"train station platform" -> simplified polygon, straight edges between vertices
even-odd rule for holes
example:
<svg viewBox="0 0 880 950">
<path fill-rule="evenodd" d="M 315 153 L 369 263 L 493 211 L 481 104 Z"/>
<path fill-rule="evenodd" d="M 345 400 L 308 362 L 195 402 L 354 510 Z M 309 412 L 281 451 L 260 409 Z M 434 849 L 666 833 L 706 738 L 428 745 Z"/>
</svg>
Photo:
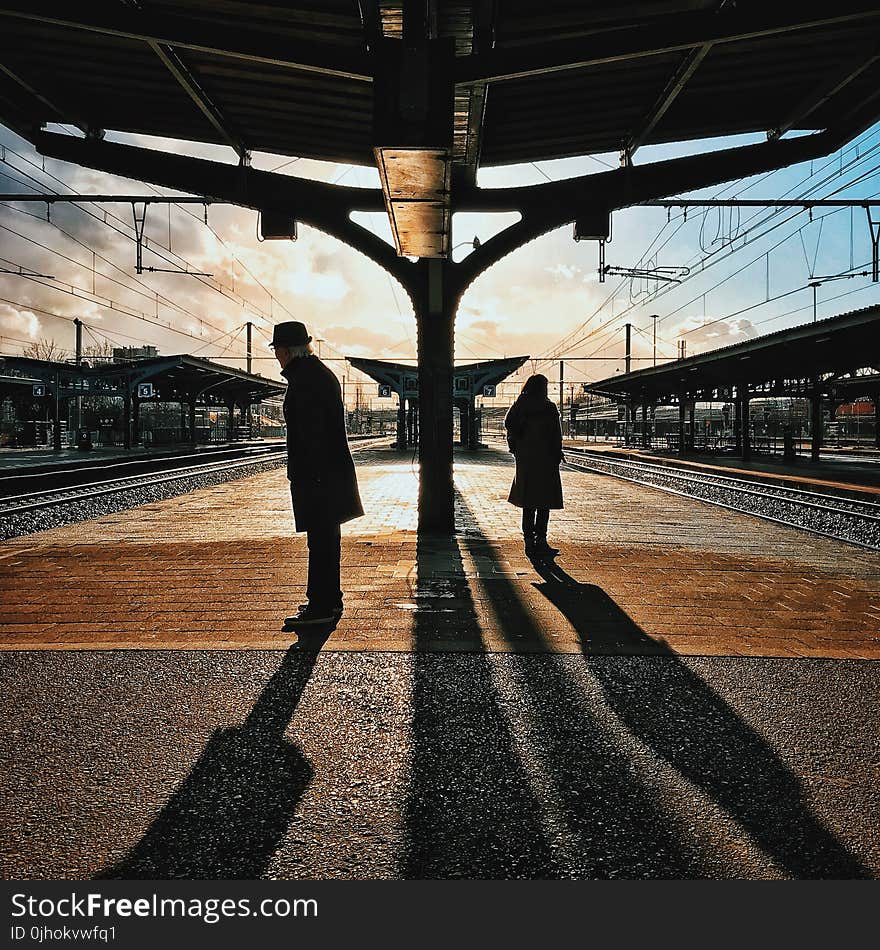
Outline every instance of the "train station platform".
<svg viewBox="0 0 880 950">
<path fill-rule="evenodd" d="M 534 565 L 523 554 L 517 510 L 505 502 L 513 471 L 510 454 L 494 449 L 456 455 L 457 535 L 449 540 L 416 535 L 417 467 L 410 454 L 366 447 L 356 454 L 366 516 L 343 527 L 343 578 L 346 612 L 323 649 L 331 651 L 554 653 L 558 654 L 880 658 L 880 554 L 660 491 L 569 468 L 562 471 L 566 508 L 551 516 L 551 540 L 561 551 L 554 564 Z M 280 632 L 280 623 L 304 598 L 307 557 L 305 536 L 293 534 L 286 479 L 280 469 L 0 544 L 0 650 L 238 650 L 286 648 L 296 636 Z"/>
</svg>

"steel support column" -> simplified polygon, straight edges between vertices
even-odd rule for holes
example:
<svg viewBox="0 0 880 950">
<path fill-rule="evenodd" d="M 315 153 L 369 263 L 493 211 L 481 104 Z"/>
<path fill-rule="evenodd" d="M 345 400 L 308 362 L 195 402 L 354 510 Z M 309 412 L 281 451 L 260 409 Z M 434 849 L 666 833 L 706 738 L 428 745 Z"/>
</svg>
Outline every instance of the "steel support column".
<svg viewBox="0 0 880 950">
<path fill-rule="evenodd" d="M 188 432 L 189 441 L 193 446 L 196 442 L 196 396 L 193 394 L 189 399 L 187 403 L 188 411 L 189 433 Z"/>
<path fill-rule="evenodd" d="M 417 296 L 416 316 L 418 333 L 419 391 L 419 530 L 423 532 L 452 534 L 454 529 L 453 444 L 453 405 L 452 384 L 454 329 L 454 316 L 458 298 L 450 286 L 450 262 L 438 259 L 419 261 L 422 278 L 422 293 Z"/>
<path fill-rule="evenodd" d="M 466 448 L 471 448 L 470 431 L 470 405 L 468 400 L 462 400 L 458 401 L 460 429 L 460 436 L 459 440 L 461 445 Z"/>
<path fill-rule="evenodd" d="M 678 417 L 678 455 L 685 455 L 685 425 L 686 397 L 684 393 L 680 393 L 678 406 L 679 410 Z"/>
<path fill-rule="evenodd" d="M 132 418 L 132 432 L 131 439 L 132 445 L 136 446 L 140 444 L 141 440 L 140 433 L 140 400 L 136 394 L 132 394 L 131 404 L 132 408 L 131 416 Z"/>
<path fill-rule="evenodd" d="M 645 448 L 649 448 L 647 412 L 648 408 L 646 399 L 643 396 L 641 407 L 641 436 L 642 446 Z"/>
<path fill-rule="evenodd" d="M 132 427 L 132 397 L 130 384 L 125 383 L 125 388 L 123 396 L 123 419 L 124 447 L 126 450 L 131 449 L 132 445 L 131 429 Z"/>
<path fill-rule="evenodd" d="M 227 399 L 226 402 L 227 415 L 226 434 L 226 441 L 230 442 L 234 441 L 235 425 L 235 401 Z"/>
<path fill-rule="evenodd" d="M 815 389 L 812 393 L 810 398 L 811 406 L 811 458 L 815 461 L 819 460 L 823 433 L 822 406 L 822 394 L 819 389 Z"/>
<path fill-rule="evenodd" d="M 402 392 L 398 394 L 399 396 L 399 404 L 397 414 L 397 448 L 404 449 L 407 447 L 407 428 L 406 405 L 406 400 Z"/>
<path fill-rule="evenodd" d="M 738 388 L 737 396 L 740 403 L 741 439 L 741 456 L 743 461 L 749 461 L 751 457 L 750 416 L 749 393 L 747 385 L 743 385 Z"/>
<path fill-rule="evenodd" d="M 738 391 L 734 399 L 734 430 L 735 452 L 737 455 L 741 454 L 742 448 L 741 408 L 742 408 Z"/>
<path fill-rule="evenodd" d="M 875 446 L 880 447 L 880 420 L 880 390 L 874 392 L 872 399 L 874 411 L 874 428 Z"/>
<path fill-rule="evenodd" d="M 53 449 L 57 451 L 62 448 L 61 433 L 61 415 L 60 374 L 56 370 L 54 384 L 54 391 L 52 403 L 53 421 Z"/>
</svg>

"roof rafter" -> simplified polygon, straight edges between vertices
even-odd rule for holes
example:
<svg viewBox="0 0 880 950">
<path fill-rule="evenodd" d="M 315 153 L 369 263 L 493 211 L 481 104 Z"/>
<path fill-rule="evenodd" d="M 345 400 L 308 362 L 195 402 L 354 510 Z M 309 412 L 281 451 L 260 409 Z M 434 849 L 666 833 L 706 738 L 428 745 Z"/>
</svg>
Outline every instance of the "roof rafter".
<svg viewBox="0 0 880 950">
<path fill-rule="evenodd" d="M 312 42 L 305 43 L 263 32 L 214 24 L 209 27 L 202 21 L 151 13 L 148 24 L 138 12 L 124 9 L 97 9 L 93 5 L 60 3 L 49 0 L 36 0 L 26 3 L 7 2 L 0 3 L 0 17 L 9 17 L 148 43 L 152 42 L 194 51 L 367 82 L 372 81 L 373 70 L 368 55 L 348 51 L 342 47 Z"/>
<path fill-rule="evenodd" d="M 172 47 L 149 40 L 149 45 L 190 98 L 222 138 L 236 151 L 241 161 L 245 162 L 249 161 L 249 154 L 246 146 L 241 137 L 233 132 L 221 109 L 213 102 L 191 70 Z"/>
<path fill-rule="evenodd" d="M 26 91 L 50 110 L 62 122 L 72 124 L 85 134 L 90 135 L 98 134 L 100 130 L 95 130 L 85 121 L 72 115 L 69 110 L 60 106 L 48 98 L 23 78 L 0 62 L 0 72 Z"/>
<path fill-rule="evenodd" d="M 640 126 L 635 129 L 623 147 L 621 154 L 621 164 L 629 164 L 639 147 L 649 136 L 685 87 L 690 78 L 714 46 L 711 42 L 688 51 L 674 72 L 660 96 L 644 118 Z"/>
<path fill-rule="evenodd" d="M 799 5 L 757 13 L 732 11 L 719 18 L 715 12 L 668 15 L 637 26 L 596 33 L 579 39 L 523 45 L 460 58 L 456 61 L 456 82 L 462 84 L 487 81 L 497 82 L 687 50 L 709 44 L 724 44 L 756 39 L 819 27 L 831 27 L 880 17 L 880 10 L 875 3 L 859 2 L 831 9 L 826 3 L 806 0 Z"/>
<path fill-rule="evenodd" d="M 872 48 L 853 52 L 839 68 L 823 78 L 822 82 L 792 108 L 776 127 L 768 132 L 768 138 L 775 139 L 798 126 L 819 108 L 873 65 L 880 62 L 880 45 L 875 44 Z"/>
</svg>

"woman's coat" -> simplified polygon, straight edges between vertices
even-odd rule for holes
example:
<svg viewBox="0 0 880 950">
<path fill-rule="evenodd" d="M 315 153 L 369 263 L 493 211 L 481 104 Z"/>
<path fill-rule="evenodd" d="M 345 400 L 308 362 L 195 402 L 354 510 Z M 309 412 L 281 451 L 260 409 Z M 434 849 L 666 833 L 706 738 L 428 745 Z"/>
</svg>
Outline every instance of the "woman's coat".
<svg viewBox="0 0 880 950">
<path fill-rule="evenodd" d="M 287 433 L 288 458 L 287 473 L 290 483 L 296 531 L 301 532 L 329 524 L 339 524 L 363 515 L 353 460 L 348 445 L 340 384 L 334 373 L 314 355 L 292 359 L 281 373 L 289 381 L 283 407 Z"/>
<path fill-rule="evenodd" d="M 555 405 L 546 398 L 520 395 L 505 417 L 508 445 L 516 460 L 516 471 L 508 500 L 511 504 L 524 508 L 539 508 L 560 509 L 564 507 L 559 466 L 562 459 L 562 437 L 559 413 Z"/>
</svg>

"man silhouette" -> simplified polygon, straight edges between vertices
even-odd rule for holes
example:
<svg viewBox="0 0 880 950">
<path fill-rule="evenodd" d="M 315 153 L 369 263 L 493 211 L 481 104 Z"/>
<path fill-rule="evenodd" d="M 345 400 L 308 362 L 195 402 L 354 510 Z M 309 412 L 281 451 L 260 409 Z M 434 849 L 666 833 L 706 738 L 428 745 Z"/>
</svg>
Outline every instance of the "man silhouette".
<svg viewBox="0 0 880 950">
<path fill-rule="evenodd" d="M 336 376 L 313 352 L 309 335 L 303 322 L 291 321 L 275 325 L 271 344 L 288 384 L 283 407 L 287 433 L 288 460 L 287 466 L 296 532 L 306 532 L 309 555 L 307 603 L 301 605 L 296 615 L 285 619 L 285 629 L 336 623 L 342 613 L 342 591 L 340 585 L 340 524 L 363 515 L 354 465 L 348 445 L 340 384 Z"/>
</svg>

